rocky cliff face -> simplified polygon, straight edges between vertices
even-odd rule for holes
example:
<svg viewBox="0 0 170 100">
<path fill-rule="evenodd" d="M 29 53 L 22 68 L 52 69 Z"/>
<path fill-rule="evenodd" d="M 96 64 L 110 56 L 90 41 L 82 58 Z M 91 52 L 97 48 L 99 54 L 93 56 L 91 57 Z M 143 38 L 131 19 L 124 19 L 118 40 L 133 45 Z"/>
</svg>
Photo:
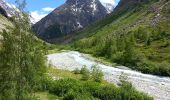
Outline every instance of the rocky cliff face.
<svg viewBox="0 0 170 100">
<path fill-rule="evenodd" d="M 109 13 L 111 13 L 114 9 L 115 6 L 113 4 L 109 3 L 102 3 L 102 4 L 106 9 L 108 12 Z"/>
<path fill-rule="evenodd" d="M 106 16 L 108 12 L 107 11 L 103 5 L 101 4 L 99 0 L 67 0 L 66 3 L 61 6 L 57 8 L 52 12 L 48 15 L 33 26 L 33 29 L 37 36 L 45 40 L 58 38 L 59 37 L 67 35 L 65 34 L 70 34 L 95 22 L 96 21 L 101 19 Z"/>
<path fill-rule="evenodd" d="M 0 6 L 0 14 L 6 17 L 8 17 L 8 16 L 5 10 Z"/>
<path fill-rule="evenodd" d="M 15 6 L 8 3 L 3 0 L 0 0 L 0 14 L 1 14 L 6 17 L 12 17 L 12 16 L 17 14 L 19 11 Z"/>
</svg>

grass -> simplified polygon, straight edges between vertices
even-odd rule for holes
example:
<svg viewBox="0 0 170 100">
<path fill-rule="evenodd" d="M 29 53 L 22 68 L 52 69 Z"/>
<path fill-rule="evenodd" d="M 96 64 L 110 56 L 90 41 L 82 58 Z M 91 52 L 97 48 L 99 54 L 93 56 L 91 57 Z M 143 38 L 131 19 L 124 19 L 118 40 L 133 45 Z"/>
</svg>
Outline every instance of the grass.
<svg viewBox="0 0 170 100">
<path fill-rule="evenodd" d="M 50 76 L 59 78 L 60 80 L 60 78 L 67 79 L 73 79 L 78 80 L 84 83 L 84 82 L 88 82 L 86 81 L 82 81 L 81 79 L 82 75 L 80 74 L 73 74 L 75 73 L 70 71 L 58 69 L 50 67 L 48 69 L 48 73 L 50 73 Z M 40 91 L 35 93 L 35 97 L 39 100 L 61 100 L 61 98 L 56 95 L 52 94 L 47 91 Z M 111 84 L 103 80 L 101 83 L 103 85 L 104 85 Z M 89 82 L 93 80 L 91 79 L 87 81 L 89 81 Z"/>
<path fill-rule="evenodd" d="M 79 80 L 81 80 L 81 74 L 75 74 L 72 72 L 65 70 L 58 69 L 50 67 L 48 69 L 48 74 L 49 72 L 51 77 L 62 78 L 66 79 L 69 78 Z M 36 92 L 35 95 L 36 96 L 38 100 L 59 100 L 61 99 L 57 96 L 52 94 L 47 91 L 43 91 L 43 93 L 41 90 L 40 92 Z"/>
<path fill-rule="evenodd" d="M 75 74 L 72 72 L 65 70 L 58 69 L 54 68 L 50 67 L 52 68 L 48 68 L 48 73 L 49 73 L 54 77 L 66 78 L 70 78 L 80 80 L 82 75 L 80 74 Z"/>
<path fill-rule="evenodd" d="M 75 73 L 67 70 L 63 70 L 55 68 L 50 67 L 49 69 L 48 67 L 48 74 L 49 72 L 51 76 L 54 77 L 58 78 L 61 79 L 59 78 L 70 79 L 81 80 L 82 79 L 82 75 L 80 74 L 73 74 Z M 106 81 L 104 80 L 100 83 L 105 84 L 110 84 Z M 94 81 L 91 79 L 87 80 L 90 81 Z"/>
<path fill-rule="evenodd" d="M 119 95 L 123 97 L 133 98 L 133 94 L 135 98 L 141 98 L 141 96 L 146 97 L 145 100 L 152 100 L 152 97 L 150 97 L 147 95 L 140 92 L 139 92 L 128 83 L 125 84 L 120 87 L 116 87 L 114 84 L 108 83 L 104 81 L 102 83 L 98 83 L 91 80 L 85 81 L 80 80 L 80 74 L 74 74 L 73 72 L 62 70 L 51 68 L 49 68 L 48 71 L 49 72 L 53 75 L 57 77 L 61 77 L 65 79 L 61 80 L 54 81 L 53 85 L 50 87 L 48 91 L 46 90 L 40 92 L 36 92 L 35 95 L 37 98 L 37 100 L 76 100 L 99 100 L 99 99 L 104 100 L 107 98 L 117 98 L 114 96 L 119 96 Z M 94 98 L 98 98 L 98 99 L 94 99 Z M 111 100 L 113 99 L 109 99 L 107 100 Z M 127 91 L 128 90 L 130 91 Z M 82 91 L 84 92 L 81 92 Z M 79 99 L 76 99 L 77 98 Z M 90 99 L 91 98 L 93 99 Z"/>
<path fill-rule="evenodd" d="M 36 92 L 35 94 L 35 98 L 36 96 L 37 100 L 59 100 L 59 97 L 55 95 L 51 94 L 47 91 L 45 92 Z"/>
</svg>

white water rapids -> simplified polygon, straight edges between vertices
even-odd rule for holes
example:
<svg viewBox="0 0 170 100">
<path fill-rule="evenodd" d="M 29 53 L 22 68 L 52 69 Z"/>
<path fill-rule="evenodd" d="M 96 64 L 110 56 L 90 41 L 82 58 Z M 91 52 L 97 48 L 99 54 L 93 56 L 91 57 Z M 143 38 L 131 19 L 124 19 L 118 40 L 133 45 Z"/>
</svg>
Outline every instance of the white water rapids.
<svg viewBox="0 0 170 100">
<path fill-rule="evenodd" d="M 103 72 L 104 74 L 104 79 L 112 83 L 118 83 L 120 75 L 123 73 L 127 76 L 128 76 L 128 81 L 132 83 L 134 87 L 136 87 L 138 90 L 148 94 L 154 97 L 155 100 L 170 100 L 170 77 L 162 77 L 146 74 L 142 74 L 142 73 L 131 70 L 123 69 L 119 69 L 119 66 L 117 66 L 117 68 L 99 63 L 92 59 L 88 59 L 88 55 L 85 55 L 75 51 L 67 51 L 65 52 L 59 53 L 47 55 L 48 63 L 52 64 L 54 66 L 59 69 L 62 69 L 72 71 L 76 69 L 77 68 L 82 69 L 80 68 L 84 65 L 86 65 L 90 70 L 92 65 L 96 65 L 97 64 Z"/>
</svg>

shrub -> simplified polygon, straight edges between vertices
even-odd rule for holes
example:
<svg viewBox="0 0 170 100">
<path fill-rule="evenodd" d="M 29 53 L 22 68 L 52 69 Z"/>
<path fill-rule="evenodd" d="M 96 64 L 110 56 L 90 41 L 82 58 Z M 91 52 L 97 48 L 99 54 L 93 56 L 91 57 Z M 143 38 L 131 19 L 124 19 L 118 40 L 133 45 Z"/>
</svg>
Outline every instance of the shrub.
<svg viewBox="0 0 170 100">
<path fill-rule="evenodd" d="M 104 76 L 102 71 L 100 70 L 98 66 L 94 65 L 92 67 L 92 73 L 91 73 L 92 75 L 92 79 L 96 82 L 101 82 L 103 78 L 103 76 Z"/>
<path fill-rule="evenodd" d="M 71 91 L 65 95 L 63 99 L 64 100 L 99 100 L 95 98 L 89 93 L 85 93 L 87 92 L 84 93 L 81 93 L 73 91 Z"/>
<path fill-rule="evenodd" d="M 107 85 L 105 86 L 101 86 L 95 90 L 94 97 L 96 97 L 100 99 L 101 100 L 115 100 L 115 97 L 116 99 L 119 93 L 119 89 L 117 88 L 113 85 Z"/>
<path fill-rule="evenodd" d="M 157 65 L 158 68 L 158 72 L 160 73 L 156 73 L 164 76 L 170 76 L 170 66 L 167 62 L 163 62 Z"/>
<path fill-rule="evenodd" d="M 88 69 L 87 70 L 87 66 L 84 65 L 81 69 L 80 72 L 80 74 L 82 74 L 86 73 Z"/>
<path fill-rule="evenodd" d="M 74 73 L 75 74 L 80 74 L 80 70 L 77 68 L 73 71 Z"/>
<path fill-rule="evenodd" d="M 120 88 L 120 94 L 119 92 L 120 97 L 117 99 L 115 100 L 153 100 L 153 98 L 152 97 L 148 97 L 146 94 L 139 92 L 133 87 L 131 83 L 127 82 L 123 82 L 121 87 Z"/>
<path fill-rule="evenodd" d="M 85 67 L 87 66 L 83 66 L 80 72 L 82 74 L 82 78 L 81 79 L 85 81 L 87 81 L 90 77 L 90 71 Z"/>
<path fill-rule="evenodd" d="M 71 90 L 75 90 L 76 92 L 76 90 L 79 85 L 79 84 L 76 80 L 72 79 L 60 79 L 62 80 L 58 80 L 54 81 L 54 82 L 51 87 L 49 91 L 51 93 L 53 93 L 59 96 L 64 96 L 64 94 L 66 94 Z"/>
<path fill-rule="evenodd" d="M 141 61 L 137 63 L 137 70 L 139 70 L 143 72 L 144 73 L 154 73 L 154 69 L 156 69 L 155 64 L 148 61 L 146 60 L 148 59 L 145 59 L 141 60 Z"/>
<path fill-rule="evenodd" d="M 152 100 L 154 99 L 145 94 L 138 92 L 130 83 L 126 82 L 125 82 L 119 87 L 117 87 L 113 84 L 101 84 L 97 82 L 91 81 L 80 81 L 72 79 L 62 79 L 54 81 L 50 88 L 49 92 L 55 94 L 60 97 L 64 100 Z"/>
</svg>

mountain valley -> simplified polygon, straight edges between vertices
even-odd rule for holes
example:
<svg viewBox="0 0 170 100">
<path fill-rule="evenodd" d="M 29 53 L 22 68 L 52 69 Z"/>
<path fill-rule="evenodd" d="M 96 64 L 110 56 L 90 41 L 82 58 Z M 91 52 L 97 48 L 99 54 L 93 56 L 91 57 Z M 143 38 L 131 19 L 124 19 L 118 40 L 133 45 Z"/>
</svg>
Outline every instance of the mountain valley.
<svg viewBox="0 0 170 100">
<path fill-rule="evenodd" d="M 33 25 L 30 21 L 30 14 L 24 11 L 25 3 L 18 0 L 18 7 L 8 3 L 8 1 L 0 0 L 0 82 L 0 100 L 169 100 L 170 96 L 170 0 L 120 0 L 117 6 L 108 2 L 102 2 L 102 0 L 67 0 L 60 6 L 56 8 L 38 22 Z"/>
</svg>

